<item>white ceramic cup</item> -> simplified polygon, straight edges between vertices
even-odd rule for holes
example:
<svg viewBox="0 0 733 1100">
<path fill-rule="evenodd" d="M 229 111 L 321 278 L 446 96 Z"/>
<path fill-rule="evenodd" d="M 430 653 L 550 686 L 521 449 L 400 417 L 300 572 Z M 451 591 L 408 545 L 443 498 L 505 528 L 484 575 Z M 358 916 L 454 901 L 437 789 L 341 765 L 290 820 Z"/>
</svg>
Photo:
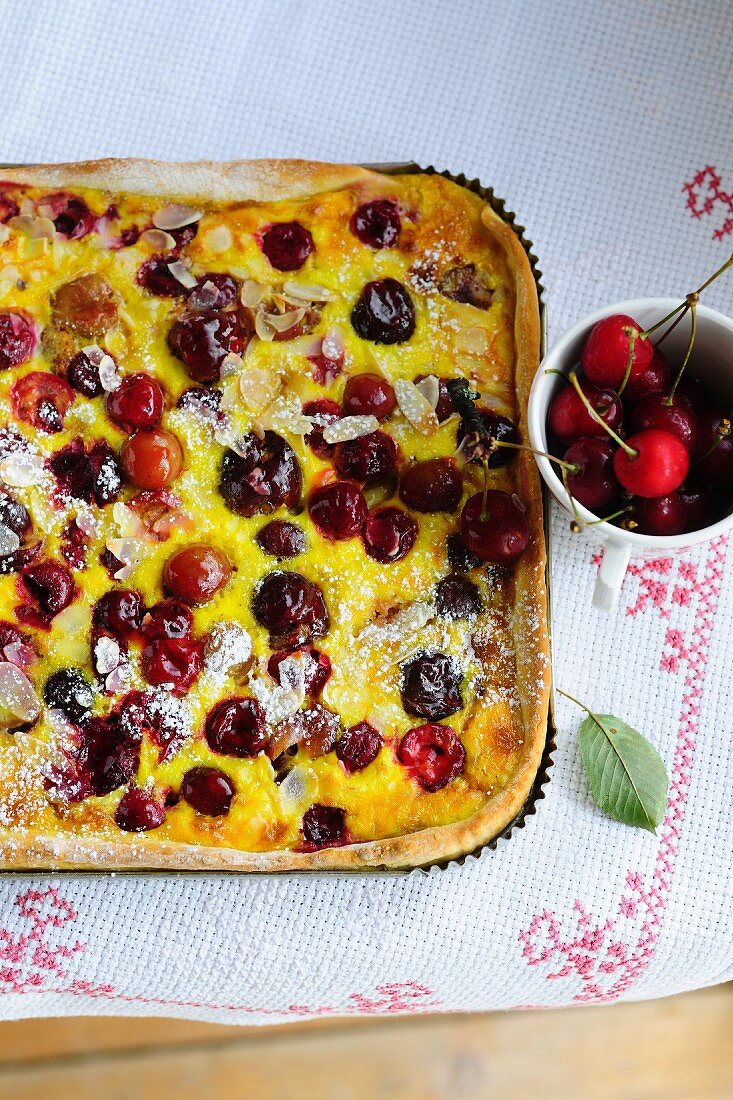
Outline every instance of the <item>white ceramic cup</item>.
<svg viewBox="0 0 733 1100">
<path fill-rule="evenodd" d="M 552 398 L 564 384 L 558 376 L 547 372 L 554 369 L 566 374 L 578 366 L 583 346 L 592 327 L 602 318 L 618 313 L 630 315 L 644 330 L 660 320 L 680 303 L 680 299 L 644 298 L 615 303 L 584 318 L 567 331 L 553 346 L 543 360 L 531 388 L 528 409 L 528 426 L 531 445 L 537 450 L 548 451 L 547 412 Z M 625 531 L 609 523 L 603 522 L 584 527 L 584 531 L 603 543 L 604 549 L 593 598 L 593 607 L 611 612 L 617 604 L 625 573 L 631 556 L 654 557 L 681 552 L 733 528 L 733 512 L 708 527 L 680 535 L 660 537 Z M 700 304 L 697 309 L 697 330 L 694 349 L 685 375 L 700 381 L 722 408 L 733 407 L 733 319 Z M 683 361 L 691 324 L 687 315 L 664 342 L 663 348 L 673 370 Z M 572 515 L 571 503 L 555 465 L 542 456 L 536 456 L 541 475 L 555 499 Z M 576 503 L 577 513 L 583 521 L 591 522 L 598 517 L 581 505 Z"/>
</svg>

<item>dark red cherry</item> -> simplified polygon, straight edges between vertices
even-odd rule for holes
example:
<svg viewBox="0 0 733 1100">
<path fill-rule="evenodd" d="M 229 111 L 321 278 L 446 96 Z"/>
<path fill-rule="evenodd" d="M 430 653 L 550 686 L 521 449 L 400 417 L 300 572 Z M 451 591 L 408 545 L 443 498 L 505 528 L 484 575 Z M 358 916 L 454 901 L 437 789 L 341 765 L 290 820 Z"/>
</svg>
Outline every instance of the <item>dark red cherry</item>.
<svg viewBox="0 0 733 1100">
<path fill-rule="evenodd" d="M 450 716 L 464 706 L 461 691 L 462 672 L 455 659 L 441 652 L 420 653 L 403 665 L 403 679 L 401 692 L 403 707 L 407 713 L 431 720 L 436 720 Z"/>
<path fill-rule="evenodd" d="M 468 572 L 484 564 L 482 559 L 468 550 L 460 535 L 455 533 L 448 536 L 446 542 L 446 546 L 448 561 L 452 569 L 462 572 Z"/>
<path fill-rule="evenodd" d="M 343 414 L 340 404 L 328 399 L 319 399 L 307 402 L 303 406 L 303 414 L 314 422 L 313 430 L 305 437 L 306 442 L 315 455 L 323 459 L 331 458 L 337 445 L 325 443 L 322 429 L 342 418 Z"/>
<path fill-rule="evenodd" d="M 208 816 L 222 816 L 228 813 L 236 790 L 235 785 L 228 775 L 219 769 L 207 766 L 196 766 L 185 773 L 181 785 L 181 797 L 199 813 Z"/>
<path fill-rule="evenodd" d="M 715 409 L 702 413 L 700 420 L 700 426 L 694 474 L 716 486 L 720 486 L 733 484 L 733 430 L 729 425 L 729 418 Z M 720 434 L 727 430 L 728 434 Z"/>
<path fill-rule="evenodd" d="M 297 524 L 282 520 L 273 520 L 260 529 L 256 537 L 257 543 L 264 552 L 280 560 L 289 559 L 305 552 L 307 546 L 305 534 Z"/>
<path fill-rule="evenodd" d="M 570 493 L 577 502 L 595 513 L 605 510 L 617 501 L 621 491 L 613 467 L 613 457 L 617 448 L 608 438 L 590 437 L 575 441 L 564 454 L 563 460 L 580 468 L 577 473 L 568 473 L 567 480 Z"/>
<path fill-rule="evenodd" d="M 519 434 L 513 422 L 508 418 L 490 409 L 479 408 L 477 411 L 486 433 L 493 440 L 504 441 L 515 444 L 519 442 Z M 514 460 L 516 456 L 516 451 L 509 447 L 503 448 L 499 447 L 490 454 L 486 460 L 482 448 L 470 460 L 477 464 L 483 465 L 487 461 L 489 468 L 499 468 Z M 461 420 L 457 434 L 457 444 L 465 450 L 469 445 L 473 437 L 467 432 L 465 422 Z"/>
<path fill-rule="evenodd" d="M 385 432 L 378 431 L 339 443 L 336 447 L 333 460 L 336 471 L 342 478 L 351 479 L 367 485 L 376 484 L 393 474 L 397 467 L 398 451 L 394 439 Z"/>
<path fill-rule="evenodd" d="M 446 385 L 446 380 L 442 378 L 438 378 L 439 392 L 438 401 L 435 409 L 435 413 L 439 423 L 441 423 L 448 419 L 455 411 L 453 403 Z M 417 383 L 425 379 L 429 375 L 422 373 L 415 378 L 415 382 Z"/>
<path fill-rule="evenodd" d="M 240 354 L 246 346 L 246 335 L 237 314 L 232 312 L 207 311 L 183 318 L 175 323 L 169 333 L 168 342 L 173 354 L 182 361 L 189 376 L 196 382 L 210 384 L 219 381 L 222 361 L 230 353 Z"/>
<path fill-rule="evenodd" d="M 0 522 L 14 533 L 22 540 L 24 536 L 28 534 L 32 526 L 32 521 L 30 515 L 24 505 L 7 490 L 0 487 Z"/>
<path fill-rule="evenodd" d="M 349 774 L 362 770 L 374 761 L 378 755 L 383 745 L 383 739 L 380 733 L 371 725 L 364 721 L 348 728 L 339 739 L 336 744 L 336 756 Z"/>
<path fill-rule="evenodd" d="M 76 391 L 89 398 L 94 398 L 102 395 L 104 391 L 100 380 L 99 367 L 90 360 L 85 352 L 81 351 L 71 359 L 67 368 L 67 380 Z"/>
<path fill-rule="evenodd" d="M 632 404 L 651 393 L 668 392 L 671 381 L 671 374 L 668 362 L 662 351 L 655 348 L 651 361 L 643 372 L 635 379 L 630 378 L 624 391 L 623 398 L 625 403 Z"/>
<path fill-rule="evenodd" d="M 501 563 L 512 561 L 524 552 L 529 540 L 529 529 L 524 506 L 518 497 L 499 490 L 490 490 L 485 494 L 479 493 L 466 500 L 461 517 L 461 535 L 468 549 L 486 561 Z"/>
<path fill-rule="evenodd" d="M 137 271 L 136 280 L 141 287 L 153 295 L 161 297 L 182 297 L 187 293 L 186 289 L 170 270 L 170 264 L 174 262 L 174 255 L 156 255 L 144 262 Z"/>
<path fill-rule="evenodd" d="M 662 497 L 652 498 L 638 498 L 635 506 L 634 515 L 639 533 L 658 536 L 669 536 L 679 534 L 686 530 L 687 518 L 687 512 L 684 501 L 678 490 Z"/>
<path fill-rule="evenodd" d="M 272 224 L 263 233 L 261 239 L 261 249 L 273 267 L 280 271 L 288 272 L 300 269 L 315 249 L 313 238 L 309 230 L 296 221 Z"/>
<path fill-rule="evenodd" d="M 588 380 L 596 386 L 618 390 L 622 383 L 627 369 L 631 333 L 636 334 L 629 378 L 635 380 L 645 372 L 652 360 L 654 348 L 649 338 L 641 338 L 641 329 L 631 317 L 619 314 L 603 318 L 591 329 L 582 352 L 582 366 Z"/>
<path fill-rule="evenodd" d="M 146 832 L 160 827 L 165 821 L 165 809 L 151 794 L 138 788 L 131 788 L 122 796 L 115 813 L 115 821 L 119 828 L 128 832 Z"/>
<path fill-rule="evenodd" d="M 401 230 L 401 219 L 397 205 L 392 200 L 378 199 L 366 202 L 359 206 L 352 216 L 350 223 L 351 232 L 364 244 L 375 249 L 393 247 L 397 245 Z"/>
<path fill-rule="evenodd" d="M 552 400 L 548 412 L 547 423 L 550 433 L 562 443 L 569 443 L 584 437 L 598 436 L 604 438 L 608 438 L 604 428 L 589 413 L 573 386 L 565 385 Z M 586 398 L 605 423 L 615 430 L 621 426 L 623 419 L 623 409 L 620 398 L 612 389 L 601 389 L 584 380 L 579 383 Z"/>
<path fill-rule="evenodd" d="M 345 821 L 346 810 L 340 808 L 321 804 L 314 804 L 304 813 L 302 821 L 303 848 L 309 851 L 332 847 L 337 847 L 347 843 L 347 831 Z"/>
<path fill-rule="evenodd" d="M 61 493 L 70 497 L 90 502 L 92 495 L 92 469 L 81 438 L 76 438 L 64 447 L 59 449 L 49 460 L 49 466 L 57 481 Z"/>
<path fill-rule="evenodd" d="M 12 218 L 18 216 L 20 209 L 17 203 L 5 192 L 0 192 L 0 223 L 5 224 Z"/>
<path fill-rule="evenodd" d="M 74 390 L 65 380 L 54 374 L 42 371 L 32 371 L 16 381 L 11 388 L 10 395 L 15 416 L 19 419 L 28 423 L 38 430 L 48 433 L 58 433 L 64 428 L 64 419 L 76 396 Z"/>
<path fill-rule="evenodd" d="M 177 402 L 177 408 L 182 409 L 210 423 L 217 424 L 219 417 L 222 394 L 219 389 L 212 389 L 202 386 L 195 386 L 187 389 L 182 393 Z"/>
<path fill-rule="evenodd" d="M 669 432 L 679 438 L 690 454 L 695 452 L 699 431 L 699 423 L 697 415 L 685 400 L 675 396 L 671 405 L 663 392 L 650 394 L 638 400 L 634 407 L 629 426 L 634 433 L 649 428 L 654 428 Z"/>
<path fill-rule="evenodd" d="M 253 612 L 257 621 L 269 631 L 271 636 L 286 645 L 295 645 L 321 637 L 327 633 L 330 625 L 329 616 L 321 589 L 313 582 L 294 571 L 277 570 L 267 575 L 256 590 L 253 601 Z"/>
<path fill-rule="evenodd" d="M 189 734 L 185 724 L 181 722 L 181 715 L 178 707 L 170 703 L 166 693 L 134 690 L 129 692 L 119 701 L 113 713 L 119 725 L 120 729 L 128 740 L 140 740 L 144 732 L 151 742 L 160 749 L 159 762 L 163 762 L 171 758 L 182 746 Z"/>
<path fill-rule="evenodd" d="M 141 625 L 143 636 L 148 640 L 170 638 L 177 639 L 186 638 L 190 635 L 193 624 L 193 615 L 188 605 L 177 599 L 167 599 L 155 605 L 144 617 Z"/>
<path fill-rule="evenodd" d="M 159 490 L 164 488 L 179 476 L 184 466 L 183 450 L 177 437 L 169 431 L 155 428 L 138 431 L 124 442 L 120 455 L 122 468 L 129 481 L 135 486 L 142 489 Z"/>
<path fill-rule="evenodd" d="M 117 500 L 122 490 L 122 468 L 115 454 L 107 441 L 103 439 L 97 441 L 91 445 L 87 456 L 91 473 L 91 492 L 95 503 L 101 508 Z"/>
<path fill-rule="evenodd" d="M 36 342 L 36 337 L 31 322 L 20 314 L 11 312 L 0 312 L 0 370 L 18 366 L 27 361 L 32 356 Z"/>
<path fill-rule="evenodd" d="M 135 633 L 140 629 L 145 611 L 141 593 L 131 589 L 114 589 L 101 596 L 94 607 L 93 618 L 94 625 L 99 629 L 108 630 L 120 637 L 125 638 Z"/>
<path fill-rule="evenodd" d="M 414 518 L 400 508 L 389 506 L 369 512 L 362 531 L 362 539 L 365 551 L 370 557 L 383 564 L 389 564 L 403 559 L 412 550 L 418 534 L 418 525 Z"/>
<path fill-rule="evenodd" d="M 433 792 L 441 789 L 460 775 L 464 769 L 466 756 L 464 747 L 454 731 L 448 726 L 430 723 L 408 730 L 397 747 L 397 759 L 425 791 Z"/>
<path fill-rule="evenodd" d="M 210 748 L 217 753 L 242 757 L 253 757 L 264 751 L 267 745 L 266 719 L 264 710 L 254 697 L 233 697 L 218 703 L 207 716 L 205 726 L 205 738 Z"/>
<path fill-rule="evenodd" d="M 43 691 L 44 701 L 49 708 L 60 710 L 72 723 L 81 724 L 91 711 L 94 703 L 94 689 L 79 668 L 67 667 L 54 672 L 46 681 Z"/>
<path fill-rule="evenodd" d="M 685 482 L 677 491 L 682 499 L 686 512 L 686 522 L 685 531 L 693 531 L 702 529 L 713 523 L 714 508 L 712 491 L 702 484 L 692 482 Z"/>
<path fill-rule="evenodd" d="M 131 433 L 138 429 L 146 429 L 156 427 L 162 416 L 164 404 L 164 397 L 162 389 L 158 382 L 149 375 L 142 372 L 124 377 L 117 389 L 108 394 L 106 400 L 106 411 L 111 420 L 124 431 Z"/>
<path fill-rule="evenodd" d="M 667 495 L 679 487 L 687 475 L 690 462 L 688 451 L 678 437 L 665 430 L 649 428 L 628 437 L 627 444 L 636 454 L 630 455 L 621 448 L 617 449 L 613 459 L 614 472 L 617 478 L 628 491 L 639 497 L 654 497 Z"/>
<path fill-rule="evenodd" d="M 167 685 L 173 694 L 182 695 L 186 693 L 199 675 L 203 661 L 202 645 L 196 639 L 188 638 L 159 638 L 148 642 L 144 647 L 141 654 L 142 673 L 147 682 L 154 686 Z"/>
<path fill-rule="evenodd" d="M 266 431 L 262 440 L 253 433 L 245 436 L 239 442 L 238 451 L 226 450 L 223 459 L 219 487 L 222 496 L 229 508 L 238 515 L 249 517 L 259 513 L 268 513 L 283 505 L 289 508 L 295 508 L 300 500 L 302 477 L 299 464 L 294 451 L 284 438 L 271 431 Z"/>
<path fill-rule="evenodd" d="M 357 375 L 353 375 L 347 380 L 342 401 L 344 415 L 374 415 L 380 422 L 392 414 L 397 405 L 394 389 L 386 379 L 376 373 L 365 373 Z"/>
<path fill-rule="evenodd" d="M 57 615 L 72 603 L 75 597 L 76 589 L 72 575 L 66 567 L 54 561 L 43 561 L 23 569 L 21 576 L 25 588 L 41 613 L 51 618 Z"/>
<path fill-rule="evenodd" d="M 380 344 L 393 344 L 405 342 L 413 335 L 415 328 L 415 311 L 413 302 L 406 288 L 394 278 L 387 278 L 367 283 L 361 293 L 352 311 L 351 318 L 352 325 L 357 334 L 364 339 Z"/>
<path fill-rule="evenodd" d="M 216 547 L 201 543 L 192 543 L 177 551 L 166 563 L 163 572 L 163 583 L 169 593 L 191 606 L 198 606 L 208 602 L 229 582 L 232 572 L 232 567 L 225 553 Z"/>
<path fill-rule="evenodd" d="M 403 470 L 400 481 L 399 496 L 406 505 L 416 511 L 424 513 L 443 512 L 452 512 L 458 507 L 463 493 L 463 477 L 455 461 L 451 458 L 435 458 L 414 463 Z"/>
<path fill-rule="evenodd" d="M 239 284 L 230 274 L 209 272 L 199 277 L 197 286 L 190 291 L 188 297 L 188 306 L 192 309 L 210 310 L 208 309 L 221 310 L 235 303 L 238 299 L 239 293 Z"/>
<path fill-rule="evenodd" d="M 70 240 L 80 239 L 87 235 L 95 229 L 97 221 L 96 217 L 91 211 L 84 200 L 77 196 L 63 192 L 59 192 L 44 197 L 39 203 L 39 209 L 42 214 L 52 220 L 58 234 Z"/>
<path fill-rule="evenodd" d="M 467 577 L 460 573 L 451 573 L 436 584 L 435 593 L 435 603 L 436 609 L 440 615 L 451 620 L 472 619 L 480 612 L 482 605 L 480 594 L 476 585 Z"/>
<path fill-rule="evenodd" d="M 706 393 L 699 384 L 684 376 L 677 386 L 675 392 L 676 397 L 687 402 L 699 418 L 700 417 L 711 410 L 711 403 Z"/>
<path fill-rule="evenodd" d="M 331 661 L 327 655 L 310 646 L 302 649 L 290 649 L 282 650 L 274 654 L 269 658 L 267 668 L 268 673 L 278 684 L 282 683 L 280 675 L 280 666 L 286 658 L 298 654 L 305 654 L 311 658 L 311 663 L 307 666 L 305 678 L 305 688 L 308 695 L 314 698 L 318 696 L 329 679 L 332 671 Z"/>
<path fill-rule="evenodd" d="M 331 540 L 343 540 L 356 537 L 361 531 L 368 513 L 368 507 L 363 494 L 356 484 L 346 481 L 335 481 L 327 484 L 317 489 L 311 494 L 308 505 L 310 518 L 324 537 Z"/>
</svg>

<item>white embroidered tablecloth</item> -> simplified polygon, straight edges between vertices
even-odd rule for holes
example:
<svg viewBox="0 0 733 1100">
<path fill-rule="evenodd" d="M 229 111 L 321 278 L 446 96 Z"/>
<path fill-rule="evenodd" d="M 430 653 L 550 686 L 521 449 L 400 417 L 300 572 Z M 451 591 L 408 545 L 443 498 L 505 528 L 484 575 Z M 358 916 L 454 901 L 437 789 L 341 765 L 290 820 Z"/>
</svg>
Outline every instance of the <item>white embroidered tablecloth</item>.
<svg viewBox="0 0 733 1100">
<path fill-rule="evenodd" d="M 555 522 L 552 579 L 557 682 L 599 710 L 619 713 L 653 740 L 667 763 L 671 780 L 668 810 L 656 837 L 603 819 L 589 798 L 575 739 L 581 712 L 562 699 L 558 707 L 559 744 L 545 799 L 515 838 L 459 867 L 400 876 L 318 876 L 309 878 L 8 876 L 0 878 L 0 1018 L 87 1013 L 181 1016 L 228 1022 L 269 1023 L 313 1016 L 476 1010 L 636 999 L 664 995 L 733 978 L 733 734 L 730 644 L 733 596 L 724 538 L 684 556 L 632 565 L 617 614 L 609 619 L 589 607 L 596 569 L 592 545 Z M 282 1 L 114 3 L 109 0 L 0 1 L 2 26 L 0 163 L 132 154 L 171 159 L 293 155 L 365 162 L 416 159 L 490 182 L 528 228 L 545 274 L 550 339 L 591 309 L 626 296 L 685 293 L 720 264 L 733 247 L 733 9 L 729 4 L 502 0 Z M 707 303 L 733 313 L 733 280 L 712 286 Z"/>
</svg>

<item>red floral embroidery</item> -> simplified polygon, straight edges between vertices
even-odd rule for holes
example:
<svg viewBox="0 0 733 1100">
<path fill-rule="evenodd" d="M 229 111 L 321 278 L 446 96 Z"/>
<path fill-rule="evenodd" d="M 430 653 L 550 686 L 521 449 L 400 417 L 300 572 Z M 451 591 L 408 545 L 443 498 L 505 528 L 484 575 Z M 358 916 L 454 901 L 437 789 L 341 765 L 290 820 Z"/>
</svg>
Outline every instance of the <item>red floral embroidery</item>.
<svg viewBox="0 0 733 1100">
<path fill-rule="evenodd" d="M 719 240 L 733 232 L 733 192 L 723 191 L 721 178 L 714 167 L 707 165 L 695 174 L 692 180 L 684 184 L 683 191 L 687 193 L 686 205 L 694 218 L 698 219 L 717 213 L 722 218 L 712 235 L 713 239 Z"/>
<path fill-rule="evenodd" d="M 40 891 L 31 889 L 17 896 L 15 903 L 19 908 L 24 919 L 31 923 L 31 931 L 19 935 L 6 928 L 0 928 L 0 992 L 19 992 L 44 989 L 50 977 L 63 978 L 67 972 L 62 963 L 84 951 L 87 946 L 80 941 L 58 943 L 58 935 L 53 935 L 51 930 L 59 930 L 77 919 L 77 913 L 66 899 L 61 897 L 56 887 Z"/>
</svg>

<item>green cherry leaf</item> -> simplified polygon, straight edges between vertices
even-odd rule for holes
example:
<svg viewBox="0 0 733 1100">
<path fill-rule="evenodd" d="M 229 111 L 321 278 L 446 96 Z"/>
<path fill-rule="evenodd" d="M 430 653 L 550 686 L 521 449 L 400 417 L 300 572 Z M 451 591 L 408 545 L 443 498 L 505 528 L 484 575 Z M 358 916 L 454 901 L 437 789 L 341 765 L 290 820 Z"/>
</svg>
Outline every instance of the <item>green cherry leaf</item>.
<svg viewBox="0 0 733 1100">
<path fill-rule="evenodd" d="M 624 824 L 645 829 L 653 833 L 663 820 L 667 800 L 668 778 L 664 763 L 656 749 L 636 730 L 615 715 L 595 714 L 581 703 L 589 716 L 579 726 L 579 742 L 581 758 L 593 798 L 601 810 L 609 816 Z"/>
</svg>

